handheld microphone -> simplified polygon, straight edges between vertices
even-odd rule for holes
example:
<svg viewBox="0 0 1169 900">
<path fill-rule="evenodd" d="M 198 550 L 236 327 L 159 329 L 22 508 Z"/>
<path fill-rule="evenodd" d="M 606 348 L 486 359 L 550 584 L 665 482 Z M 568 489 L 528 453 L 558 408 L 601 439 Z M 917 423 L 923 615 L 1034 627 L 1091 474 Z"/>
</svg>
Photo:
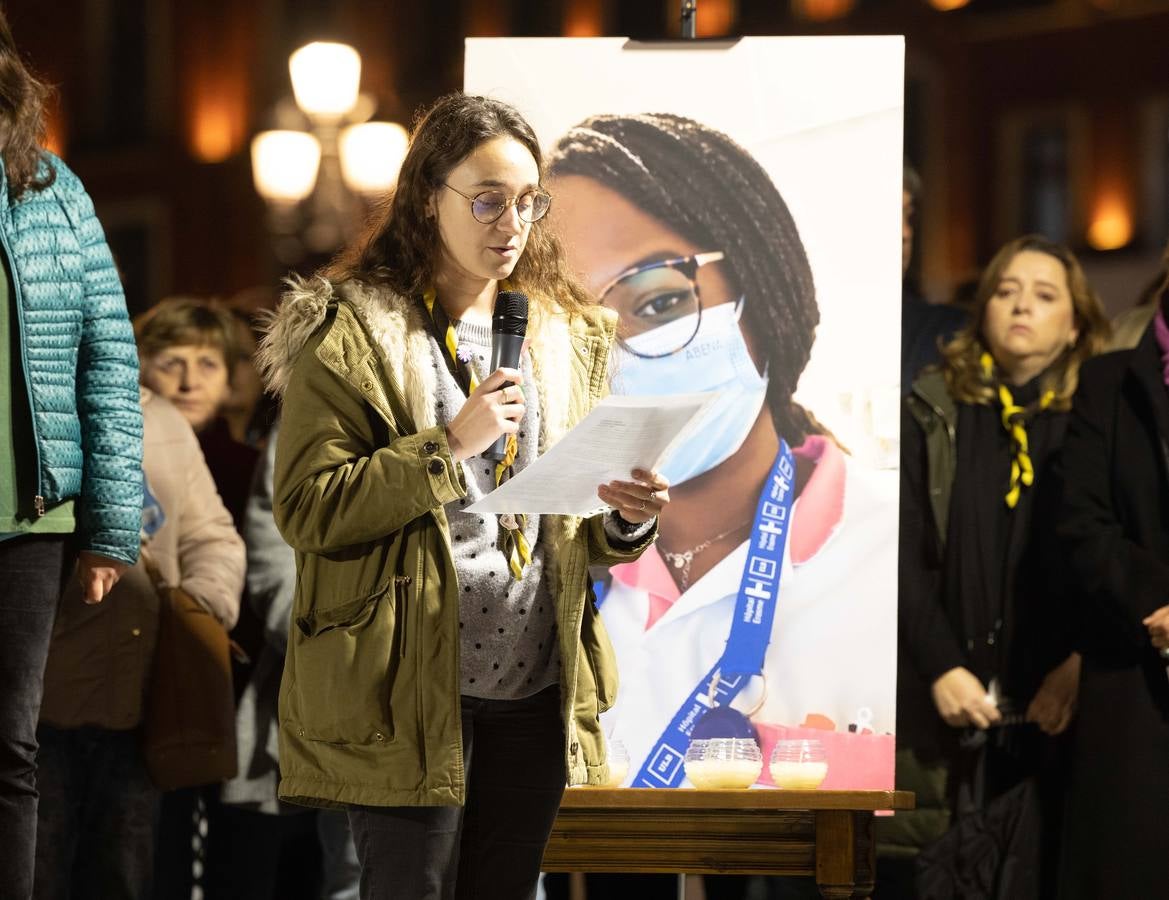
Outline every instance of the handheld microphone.
<svg viewBox="0 0 1169 900">
<path fill-rule="evenodd" d="M 529 302 L 526 295 L 516 291 L 500 291 L 497 296 L 492 319 L 492 347 L 490 373 L 501 367 L 519 368 L 521 352 L 528 323 Z M 484 457 L 498 461 L 504 460 L 506 452 L 507 435 L 502 435 L 483 453 Z M 500 389 L 509 386 L 512 382 L 506 382 Z"/>
</svg>

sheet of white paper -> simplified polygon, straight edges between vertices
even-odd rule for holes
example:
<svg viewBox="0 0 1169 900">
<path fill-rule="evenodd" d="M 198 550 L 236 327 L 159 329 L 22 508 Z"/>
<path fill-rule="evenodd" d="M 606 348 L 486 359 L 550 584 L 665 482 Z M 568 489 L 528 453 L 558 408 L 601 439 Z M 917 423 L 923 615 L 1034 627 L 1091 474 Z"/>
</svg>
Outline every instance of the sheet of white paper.
<svg viewBox="0 0 1169 900">
<path fill-rule="evenodd" d="M 575 428 L 532 464 L 479 501 L 466 508 L 467 512 L 530 514 L 560 514 L 588 516 L 609 508 L 598 498 L 597 486 L 615 480 L 630 480 L 633 468 L 659 470 L 702 412 L 718 397 L 718 391 L 668 396 L 641 396 L 611 395 L 603 399 Z"/>
</svg>

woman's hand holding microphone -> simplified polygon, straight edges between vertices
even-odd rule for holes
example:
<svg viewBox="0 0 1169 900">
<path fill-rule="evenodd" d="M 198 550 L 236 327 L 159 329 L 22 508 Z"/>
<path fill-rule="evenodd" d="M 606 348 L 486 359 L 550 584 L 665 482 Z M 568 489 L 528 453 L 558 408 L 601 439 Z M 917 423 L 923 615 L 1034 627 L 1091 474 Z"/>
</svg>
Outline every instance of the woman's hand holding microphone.
<svg viewBox="0 0 1169 900">
<path fill-rule="evenodd" d="M 522 387 L 523 376 L 520 370 L 501 367 L 491 374 L 472 392 L 459 412 L 446 428 L 448 442 L 453 460 L 460 461 L 480 455 L 501 435 L 517 433 L 526 409 Z"/>
</svg>

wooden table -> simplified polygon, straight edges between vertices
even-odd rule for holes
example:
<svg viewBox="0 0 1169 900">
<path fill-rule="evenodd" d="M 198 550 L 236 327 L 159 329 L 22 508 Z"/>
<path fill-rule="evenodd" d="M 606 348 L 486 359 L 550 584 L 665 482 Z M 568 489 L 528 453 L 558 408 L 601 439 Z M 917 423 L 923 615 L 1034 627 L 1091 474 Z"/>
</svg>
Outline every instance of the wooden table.
<svg viewBox="0 0 1169 900">
<path fill-rule="evenodd" d="M 681 789 L 616 789 L 576 788 L 566 791 L 542 862 L 545 872 L 597 872 L 778 875 L 814 877 L 823 898 L 865 898 L 873 891 L 875 873 L 874 810 L 913 809 L 913 794 L 895 791 L 796 791 L 774 790 L 724 791 Z"/>
</svg>

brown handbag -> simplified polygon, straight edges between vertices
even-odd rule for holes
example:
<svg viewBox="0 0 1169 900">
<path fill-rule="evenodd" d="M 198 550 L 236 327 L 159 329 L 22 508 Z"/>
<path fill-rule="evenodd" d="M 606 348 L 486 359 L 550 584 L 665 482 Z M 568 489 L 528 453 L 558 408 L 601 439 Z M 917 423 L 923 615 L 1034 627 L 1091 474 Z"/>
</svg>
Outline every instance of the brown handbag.
<svg viewBox="0 0 1169 900">
<path fill-rule="evenodd" d="M 238 772 L 231 658 L 233 645 L 220 621 L 181 588 L 165 585 L 153 560 L 143 546 L 144 563 L 160 594 L 159 630 L 153 670 L 148 687 L 141 738 L 142 748 L 150 778 L 162 791 L 224 782 Z"/>
</svg>

